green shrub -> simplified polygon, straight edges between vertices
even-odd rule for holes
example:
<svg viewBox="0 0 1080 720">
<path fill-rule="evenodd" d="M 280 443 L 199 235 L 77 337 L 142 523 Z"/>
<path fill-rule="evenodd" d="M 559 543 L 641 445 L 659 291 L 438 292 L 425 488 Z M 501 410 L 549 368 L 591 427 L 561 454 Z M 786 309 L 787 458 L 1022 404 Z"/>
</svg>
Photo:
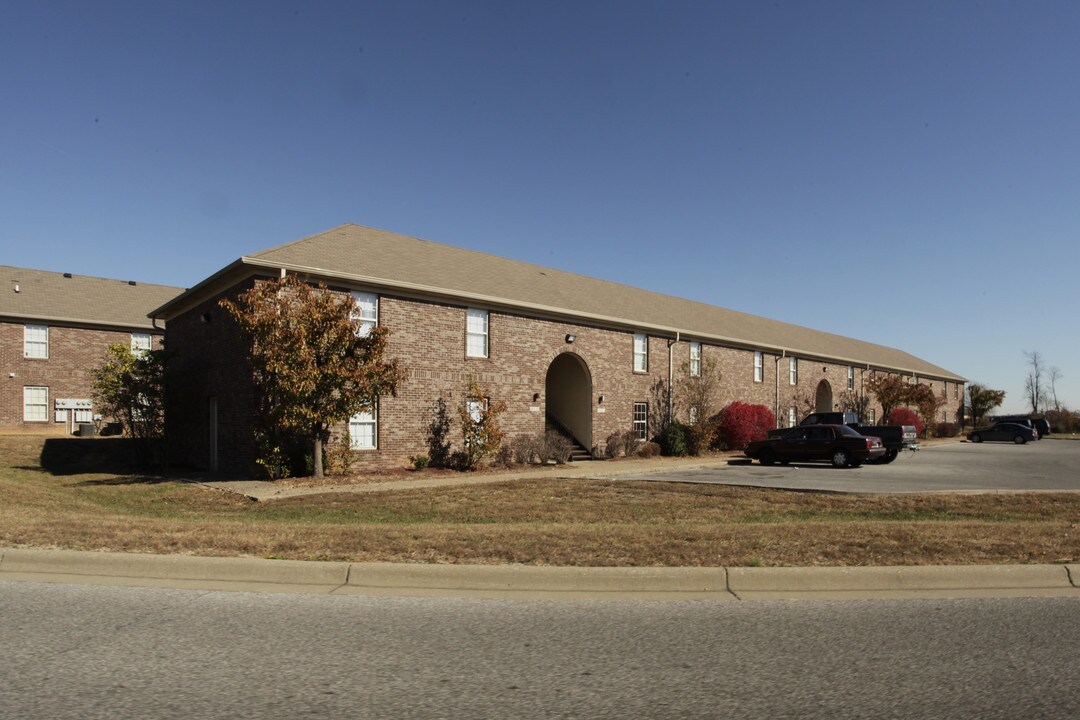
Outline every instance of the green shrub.
<svg viewBox="0 0 1080 720">
<path fill-rule="evenodd" d="M 688 438 L 690 428 L 678 421 L 671 421 L 656 438 L 656 442 L 659 446 L 661 454 L 668 456 L 684 456 L 690 453 Z"/>
<path fill-rule="evenodd" d="M 429 464 L 429 459 L 427 455 L 420 454 L 422 455 L 410 456 L 409 460 L 415 470 L 421 470 L 427 468 Z"/>
</svg>

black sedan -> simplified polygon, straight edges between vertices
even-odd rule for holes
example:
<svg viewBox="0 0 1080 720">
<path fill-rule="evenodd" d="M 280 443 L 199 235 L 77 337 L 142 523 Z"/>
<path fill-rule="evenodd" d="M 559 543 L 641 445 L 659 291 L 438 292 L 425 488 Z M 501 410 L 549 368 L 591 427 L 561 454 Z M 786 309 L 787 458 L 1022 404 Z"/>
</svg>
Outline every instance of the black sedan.
<svg viewBox="0 0 1080 720">
<path fill-rule="evenodd" d="M 884 456 L 886 451 L 880 438 L 864 436 L 844 425 L 812 425 L 794 428 L 780 436 L 751 442 L 744 451 L 746 455 L 764 465 L 770 465 L 776 462 L 786 464 L 793 461 L 830 461 L 835 468 L 856 467 L 869 460 L 875 460 Z"/>
<path fill-rule="evenodd" d="M 1038 436 L 1033 428 L 1028 426 L 1014 423 L 999 423 L 990 427 L 975 429 L 967 436 L 971 442 L 978 443 L 985 441 L 998 441 L 1013 442 L 1017 444 L 1023 444 L 1029 441 L 1037 440 Z"/>
</svg>

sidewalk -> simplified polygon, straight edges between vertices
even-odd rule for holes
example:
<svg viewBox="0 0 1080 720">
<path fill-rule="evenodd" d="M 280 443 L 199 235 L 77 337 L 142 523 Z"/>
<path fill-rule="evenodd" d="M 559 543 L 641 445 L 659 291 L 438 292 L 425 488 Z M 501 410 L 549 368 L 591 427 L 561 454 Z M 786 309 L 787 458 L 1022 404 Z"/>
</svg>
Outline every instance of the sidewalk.
<svg viewBox="0 0 1080 720">
<path fill-rule="evenodd" d="M 0 581 L 91 584 L 228 591 L 411 597 L 443 597 L 511 600 L 657 600 L 740 601 L 806 599 L 892 599 L 994 597 L 1080 597 L 1080 565 L 1049 565 L 885 567 L 755 568 L 751 567 L 679 568 L 649 567 L 628 568 L 544 567 L 517 565 L 487 566 L 328 562 L 24 549 L 0 549 Z"/>
<path fill-rule="evenodd" d="M 613 479 L 617 477 L 677 470 L 726 468 L 730 461 L 743 457 L 737 453 L 707 457 L 628 459 L 581 462 L 547 466 L 531 466 L 494 472 L 458 472 L 429 476 L 420 473 L 415 478 L 383 480 L 377 476 L 360 482 L 307 485 L 292 480 L 274 481 L 244 480 L 196 480 L 199 484 L 216 489 L 241 494 L 259 501 L 328 493 L 366 493 L 405 489 L 422 489 L 455 486 L 479 485 L 518 480 L 563 478 Z"/>
<path fill-rule="evenodd" d="M 240 494 L 258 501 L 331 493 L 365 493 L 404 489 L 418 489 L 487 484 L 518 480 L 550 478 L 582 478 L 603 480 L 644 474 L 701 469 L 723 469 L 732 464 L 748 464 L 750 460 L 737 451 L 702 457 L 658 457 L 646 459 L 638 458 L 592 461 L 546 466 L 529 466 L 493 472 L 455 472 L 434 476 L 425 476 L 422 470 L 416 477 L 404 479 L 385 479 L 375 476 L 348 483 L 306 484 L 290 479 L 277 481 L 236 479 L 210 480 L 193 480 L 207 487 Z M 962 437 L 921 440 L 923 447 L 960 442 Z"/>
</svg>

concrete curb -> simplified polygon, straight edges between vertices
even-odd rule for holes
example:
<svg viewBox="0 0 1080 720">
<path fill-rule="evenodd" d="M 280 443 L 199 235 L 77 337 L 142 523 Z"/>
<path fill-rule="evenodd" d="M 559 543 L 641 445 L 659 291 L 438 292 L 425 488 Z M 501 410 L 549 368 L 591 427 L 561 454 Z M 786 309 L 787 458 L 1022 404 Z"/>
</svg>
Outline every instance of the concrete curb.
<svg viewBox="0 0 1080 720">
<path fill-rule="evenodd" d="M 27 549 L 0 549 L 0 580 L 242 591 L 359 595 L 454 597 L 505 599 L 730 600 L 1080 596 L 1080 565 L 767 568 L 568 567 L 445 565 L 327 562 Z"/>
<path fill-rule="evenodd" d="M 842 598 L 947 597 L 1080 596 L 1080 588 L 1076 583 L 1080 566 L 1058 565 L 996 565 L 989 566 L 824 567 L 814 568 L 729 568 L 728 573 L 730 590 L 743 600 L 787 599 L 811 596 L 818 598 Z"/>
</svg>

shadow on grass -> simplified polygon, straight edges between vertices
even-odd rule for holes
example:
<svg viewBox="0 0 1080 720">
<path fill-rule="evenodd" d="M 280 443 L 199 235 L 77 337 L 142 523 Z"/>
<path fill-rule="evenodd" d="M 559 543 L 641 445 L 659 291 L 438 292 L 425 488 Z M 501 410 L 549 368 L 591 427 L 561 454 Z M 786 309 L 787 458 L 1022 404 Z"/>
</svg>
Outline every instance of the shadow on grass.
<svg viewBox="0 0 1080 720">
<path fill-rule="evenodd" d="M 113 484 L 128 483 L 162 482 L 167 480 L 153 472 L 156 468 L 147 459 L 153 457 L 155 448 L 145 441 L 128 438 L 50 438 L 45 441 L 40 458 L 40 468 L 53 475 L 60 476 L 84 474 L 108 474 L 127 477 L 117 478 Z M 93 484 L 102 484 L 108 481 L 87 481 Z"/>
<path fill-rule="evenodd" d="M 69 487 L 97 487 L 143 485 L 152 485 L 173 482 L 184 482 L 187 480 L 160 475 L 143 475 L 124 475 L 115 477 L 90 480 L 85 480 L 71 484 Z"/>
</svg>

